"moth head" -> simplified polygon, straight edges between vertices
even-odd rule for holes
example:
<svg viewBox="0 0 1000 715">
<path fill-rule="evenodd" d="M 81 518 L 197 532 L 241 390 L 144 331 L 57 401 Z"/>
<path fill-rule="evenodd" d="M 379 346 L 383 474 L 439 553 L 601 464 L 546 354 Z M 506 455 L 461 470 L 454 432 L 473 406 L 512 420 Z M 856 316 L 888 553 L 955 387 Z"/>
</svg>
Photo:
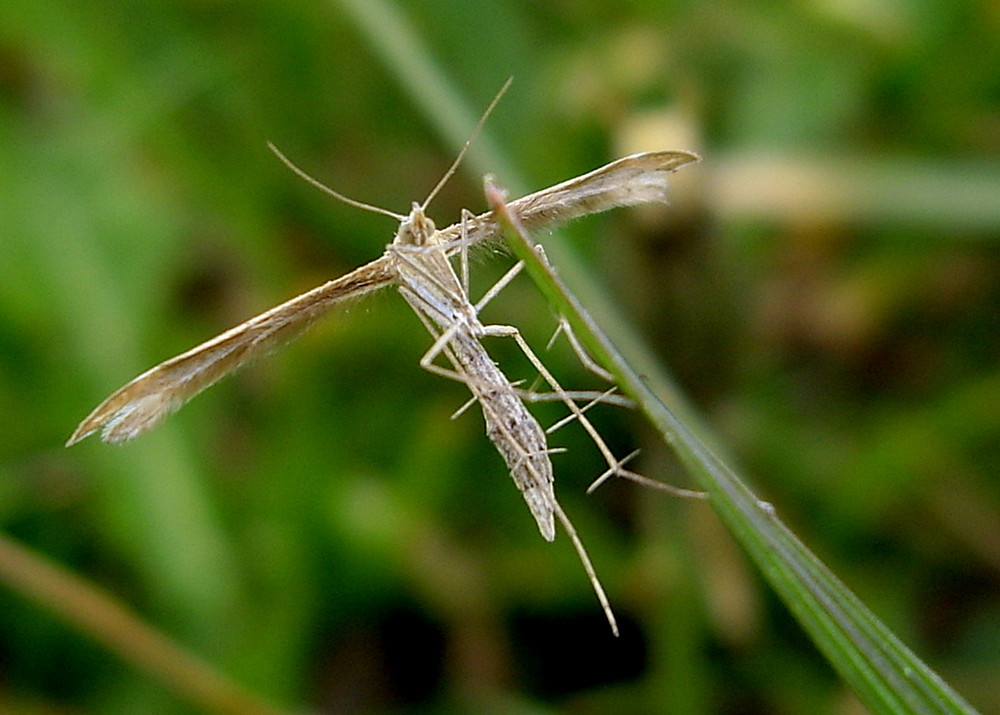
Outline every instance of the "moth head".
<svg viewBox="0 0 1000 715">
<path fill-rule="evenodd" d="M 410 214 L 401 223 L 394 242 L 399 245 L 406 245 L 421 246 L 430 245 L 436 233 L 436 227 L 432 220 L 425 215 L 423 207 L 414 201 Z"/>
</svg>

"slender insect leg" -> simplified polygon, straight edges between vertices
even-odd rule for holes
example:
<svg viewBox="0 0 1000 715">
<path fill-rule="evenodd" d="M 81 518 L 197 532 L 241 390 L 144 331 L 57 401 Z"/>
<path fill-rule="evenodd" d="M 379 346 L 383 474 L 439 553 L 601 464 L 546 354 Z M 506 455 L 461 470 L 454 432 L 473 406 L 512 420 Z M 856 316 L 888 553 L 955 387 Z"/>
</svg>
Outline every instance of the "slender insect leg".
<svg viewBox="0 0 1000 715">
<path fill-rule="evenodd" d="M 524 263 L 519 261 L 510 268 L 477 302 L 474 307 L 477 316 L 485 306 L 495 298 L 524 268 Z"/>
<path fill-rule="evenodd" d="M 414 305 L 416 313 L 430 334 L 435 337 L 435 341 L 419 360 L 420 367 L 438 376 L 464 383 L 468 385 L 473 378 L 460 369 L 460 365 L 449 348 L 449 344 L 461 328 L 465 327 L 462 323 L 456 322 L 439 334 L 435 325 L 425 314 L 421 309 L 416 309 L 416 305 Z M 450 369 L 432 362 L 442 353 L 454 367 Z M 463 411 L 468 408 L 464 406 L 459 411 Z M 404 297 L 408 297 L 404 291 Z"/>
<path fill-rule="evenodd" d="M 583 543 L 571 521 L 553 494 L 548 505 L 561 523 L 579 558 L 611 628 L 616 638 L 620 633 L 609 600 Z M 516 461 L 531 473 L 534 479 L 540 478 L 531 459 L 532 453 L 524 447 L 520 439 L 496 413 L 489 401 L 481 400 L 481 406 L 488 421 L 492 421 L 503 434 L 505 443 L 514 447 L 519 453 Z M 557 451 L 549 449 L 546 453 Z"/>
<path fill-rule="evenodd" d="M 580 342 L 568 321 L 560 315 L 558 325 L 546 346 L 546 350 L 550 349 L 560 334 L 564 334 L 581 364 L 590 372 L 604 380 L 611 383 L 615 381 L 614 375 L 602 367 L 593 359 Z"/>
<path fill-rule="evenodd" d="M 603 439 L 579 406 L 567 396 L 565 392 L 555 378 L 526 342 L 516 327 L 504 325 L 490 325 L 484 327 L 487 335 L 492 336 L 513 338 L 528 359 L 561 401 L 565 404 L 572 414 L 582 425 L 601 452 L 613 473 L 617 473 L 621 468 L 621 462 L 617 460 Z"/>
<path fill-rule="evenodd" d="M 468 384 L 472 378 L 461 370 L 453 355 L 448 349 L 448 345 L 460 331 L 467 331 L 473 334 L 478 332 L 477 320 L 470 304 L 467 314 L 457 309 L 455 315 L 449 316 L 449 325 L 442 331 L 429 314 L 426 300 L 400 285 L 400 291 L 435 340 L 421 358 L 419 363 L 422 368 L 436 375 Z M 394 254 L 415 271 L 419 273 L 429 286 L 433 286 L 440 295 L 453 295 L 461 288 L 445 284 L 442 279 L 427 268 L 425 263 L 415 256 L 422 254 L 439 253 L 445 258 L 445 269 L 451 271 L 450 265 L 446 263 L 446 247 L 430 245 L 397 247 Z M 433 362 L 443 352 L 454 367 L 451 369 L 438 365 Z M 458 307 L 463 303 L 468 304 L 467 295 L 455 295 L 456 300 L 452 308 Z"/>
<path fill-rule="evenodd" d="M 431 335 L 437 335 L 436 340 L 421 359 L 420 363 L 423 368 L 437 375 L 458 381 L 468 383 L 470 377 L 466 374 L 437 365 L 433 362 L 457 333 L 465 327 L 474 334 L 485 335 L 484 328 L 478 322 L 455 320 L 439 336 L 429 320 L 423 320 Z M 425 277 L 428 282 L 437 286 L 446 293 L 449 289 L 437 276 L 427 270 L 422 262 L 414 258 L 410 254 L 423 254 L 439 252 L 446 256 L 459 242 L 454 242 L 447 245 L 407 246 L 397 248 L 397 255 Z M 632 401 L 622 396 L 612 395 L 610 391 L 604 393 L 588 391 L 567 392 L 563 391 L 552 395 L 530 391 L 520 391 L 521 396 L 530 401 L 565 400 L 570 399 L 593 400 L 630 407 L 634 406 Z M 524 267 L 523 262 L 518 262 L 511 267 L 480 299 L 472 308 L 475 316 L 518 276 Z M 467 301 L 468 267 L 467 244 L 463 244 L 460 252 L 463 292 L 462 298 Z M 600 369 L 581 349 L 579 354 L 585 366 L 592 365 L 599 371 Z M 467 228 L 467 222 L 474 217 L 469 211 L 463 211 L 463 236 Z M 420 301 L 407 298 L 420 315 L 424 312 L 418 308 Z"/>
<path fill-rule="evenodd" d="M 463 291 L 467 297 L 469 294 L 469 267 L 468 250 L 469 246 L 468 239 L 468 233 L 469 221 L 475 216 L 468 210 L 463 208 L 461 212 L 461 234 L 463 238 L 460 253 L 460 273 Z"/>
<path fill-rule="evenodd" d="M 613 395 L 611 391 L 604 392 L 582 391 L 571 392 L 563 391 L 549 395 L 528 390 L 521 393 L 528 401 L 538 401 L 574 399 L 589 400 L 597 399 L 597 401 L 629 407 L 634 407 L 634 403 L 626 397 Z M 561 317 L 556 332 L 550 340 L 550 345 L 560 331 L 564 331 L 584 367 L 608 382 L 614 382 L 613 376 L 595 363 L 580 344 L 568 323 Z M 523 262 L 518 262 L 501 277 L 479 300 L 474 306 L 477 314 L 499 294 L 524 268 Z M 540 246 L 535 247 L 545 260 L 545 255 Z"/>
<path fill-rule="evenodd" d="M 554 506 L 555 513 L 571 541 L 575 549 L 604 612 L 613 633 L 617 637 L 619 633 L 618 627 L 607 596 L 594 568 L 587 552 L 572 523 L 557 501 Z"/>
<path fill-rule="evenodd" d="M 505 456 L 517 483 L 536 484 L 544 482 L 551 484 L 551 468 L 546 455 L 553 450 L 547 449 L 540 453 L 545 456 L 544 461 L 538 463 L 539 452 L 526 446 L 524 427 L 530 425 L 536 430 L 540 430 L 537 424 L 521 406 L 523 421 L 516 423 L 510 419 L 510 414 L 500 414 L 494 400 L 483 397 L 479 400 L 486 420 L 497 432 L 490 437 Z M 562 525 L 582 564 L 614 635 L 619 636 L 618 627 L 607 596 L 584 545 L 571 521 L 555 497 L 554 492 L 549 491 L 543 506 L 550 514 L 554 514 Z M 551 541 L 555 534 L 554 530 L 545 537 Z M 516 476 L 523 471 L 527 473 L 528 478 Z M 516 397 L 514 391 L 509 391 L 507 397 Z M 544 440 L 536 440 L 534 444 L 544 444 Z M 546 467 L 540 472 L 539 465 Z"/>
<path fill-rule="evenodd" d="M 609 467 L 607 475 L 619 474 L 624 476 L 629 472 L 623 468 L 623 462 L 616 459 L 608 446 L 573 398 L 583 394 L 583 399 L 591 399 L 594 393 L 566 393 L 514 326 L 491 325 L 480 327 L 484 336 L 512 337 L 538 372 L 554 391 L 553 399 L 561 400 L 569 409 L 572 415 L 581 423 L 604 457 Z M 462 323 L 455 323 L 442 332 L 435 342 L 420 360 L 421 366 L 431 372 L 467 383 L 470 377 L 455 370 L 449 370 L 433 363 L 434 359 L 439 355 L 461 327 Z M 480 299 L 474 306 L 476 314 L 500 293 L 524 268 L 523 262 L 518 262 L 501 277 Z M 607 399 L 607 393 L 597 393 L 596 400 L 602 401 Z M 608 478 L 603 474 L 600 481 Z M 426 250 L 435 250 L 434 246 Z"/>
<path fill-rule="evenodd" d="M 599 365 L 590 355 L 579 341 L 568 321 L 560 314 L 558 326 L 546 346 L 546 350 L 550 349 L 560 334 L 565 334 L 567 339 L 582 365 L 595 375 L 610 383 L 615 383 L 614 375 Z M 544 263 L 551 267 L 542 244 L 535 244 L 534 249 Z"/>
<path fill-rule="evenodd" d="M 607 462 L 608 468 L 591 486 L 588 492 L 592 491 L 612 476 L 626 478 L 641 484 L 679 496 L 695 498 L 706 498 L 705 492 L 683 489 L 659 482 L 624 468 L 624 464 L 636 455 L 633 453 L 620 460 L 616 458 L 599 433 L 584 413 L 585 409 L 576 404 L 562 388 L 551 373 L 533 351 L 515 327 L 502 325 L 484 326 L 487 335 L 507 337 L 512 337 L 517 343 L 524 354 L 552 389 L 554 393 L 569 409 L 572 417 L 579 421 Z"/>
<path fill-rule="evenodd" d="M 485 418 L 488 436 L 502 455 L 544 538 L 550 542 L 556 537 L 552 518 L 557 505 L 553 489 L 552 469 L 549 454 L 555 451 L 548 448 L 544 431 L 523 405 L 515 389 L 491 360 L 476 335 L 468 333 L 469 327 L 464 321 L 449 325 L 421 360 L 421 366 L 433 373 L 464 382 L 473 394 L 473 402 L 478 402 Z M 432 335 L 436 335 L 435 325 L 423 310 L 416 311 Z M 443 354 L 454 368 L 449 369 L 433 363 L 438 354 Z"/>
</svg>

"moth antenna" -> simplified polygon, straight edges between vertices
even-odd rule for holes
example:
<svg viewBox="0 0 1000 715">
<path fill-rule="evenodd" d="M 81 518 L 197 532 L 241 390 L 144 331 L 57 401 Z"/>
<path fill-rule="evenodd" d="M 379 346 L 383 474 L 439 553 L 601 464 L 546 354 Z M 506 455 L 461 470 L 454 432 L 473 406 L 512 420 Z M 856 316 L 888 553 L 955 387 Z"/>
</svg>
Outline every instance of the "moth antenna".
<svg viewBox="0 0 1000 715">
<path fill-rule="evenodd" d="M 403 221 L 407 217 L 382 208 L 352 199 L 334 190 L 308 174 L 297 166 L 272 143 L 268 141 L 267 145 L 270 149 L 290 170 L 310 184 L 336 199 L 348 205 L 367 211 L 391 217 L 398 221 Z"/>
<path fill-rule="evenodd" d="M 467 152 L 471 144 L 478 136 L 488 118 L 512 83 L 514 77 L 509 77 L 497 93 L 480 118 L 472 132 L 450 167 L 435 186 L 420 207 L 424 210 L 456 171 Z"/>
</svg>

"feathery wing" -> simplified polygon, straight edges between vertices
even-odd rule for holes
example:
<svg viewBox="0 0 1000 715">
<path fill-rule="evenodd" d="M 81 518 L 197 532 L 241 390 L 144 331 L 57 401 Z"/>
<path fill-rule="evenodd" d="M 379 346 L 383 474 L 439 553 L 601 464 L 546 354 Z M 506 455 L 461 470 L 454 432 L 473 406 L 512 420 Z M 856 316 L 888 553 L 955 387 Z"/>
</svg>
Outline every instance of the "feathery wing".
<svg viewBox="0 0 1000 715">
<path fill-rule="evenodd" d="M 682 151 L 660 151 L 634 154 L 617 160 L 588 173 L 509 202 L 507 206 L 529 233 L 542 228 L 550 228 L 587 215 L 603 212 L 615 208 L 667 201 L 667 175 L 687 164 L 700 161 L 698 154 Z M 471 218 L 467 223 L 467 244 L 474 245 L 491 241 L 500 235 L 496 220 L 490 211 Z M 441 230 L 444 244 L 462 239 L 463 224 L 459 223 Z"/>
<path fill-rule="evenodd" d="M 192 397 L 250 360 L 265 354 L 296 337 L 337 303 L 391 284 L 395 280 L 388 259 L 384 256 L 337 279 L 330 281 L 273 308 L 141 374 L 107 398 L 80 424 L 65 445 L 70 446 L 102 428 L 102 440 L 113 443 L 126 441 L 150 429 Z"/>
</svg>

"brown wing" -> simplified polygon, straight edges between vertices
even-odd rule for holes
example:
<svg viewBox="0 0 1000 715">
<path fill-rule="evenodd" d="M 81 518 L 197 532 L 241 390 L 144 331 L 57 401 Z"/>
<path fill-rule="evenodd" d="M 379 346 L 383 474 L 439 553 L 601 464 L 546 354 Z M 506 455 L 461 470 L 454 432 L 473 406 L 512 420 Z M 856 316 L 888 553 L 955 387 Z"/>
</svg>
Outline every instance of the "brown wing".
<svg viewBox="0 0 1000 715">
<path fill-rule="evenodd" d="M 603 212 L 614 208 L 667 201 L 667 175 L 687 164 L 700 161 L 698 154 L 681 151 L 663 151 L 635 154 L 619 159 L 593 171 L 508 203 L 509 209 L 529 232 L 542 228 L 553 228 L 558 225 L 586 215 Z M 467 224 L 467 242 L 472 245 L 498 240 L 500 234 L 492 212 L 486 212 L 470 219 Z M 462 239 L 462 224 L 456 224 L 440 231 L 445 243 Z"/>
<path fill-rule="evenodd" d="M 113 443 L 126 441 L 148 430 L 195 395 L 250 360 L 265 354 L 296 337 L 337 303 L 391 284 L 395 279 L 385 256 L 273 308 L 217 336 L 186 352 L 157 365 L 134 379 L 102 402 L 77 428 L 67 442 L 68 447 L 102 428 L 102 440 Z"/>
</svg>

